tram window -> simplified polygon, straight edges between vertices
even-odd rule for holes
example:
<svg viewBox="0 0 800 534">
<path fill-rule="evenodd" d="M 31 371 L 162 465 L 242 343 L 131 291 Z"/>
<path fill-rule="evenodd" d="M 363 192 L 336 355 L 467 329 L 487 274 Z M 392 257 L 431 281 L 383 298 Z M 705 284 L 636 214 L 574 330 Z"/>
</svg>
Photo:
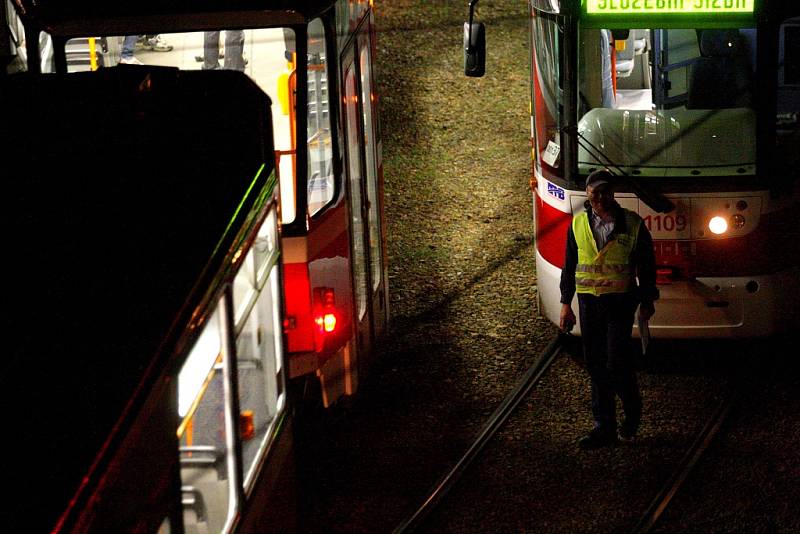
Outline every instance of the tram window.
<svg viewBox="0 0 800 534">
<path fill-rule="evenodd" d="M 377 195 L 378 178 L 377 173 L 377 161 L 374 124 L 375 120 L 373 107 L 372 76 L 370 49 L 368 45 L 362 47 L 360 55 L 361 93 L 363 126 L 367 176 L 366 185 L 369 204 L 368 213 L 370 248 L 370 255 L 373 291 L 380 286 L 382 275 L 381 250 L 381 234 L 379 218 L 379 201 Z"/>
<path fill-rule="evenodd" d="M 361 174 L 360 127 L 360 119 L 358 109 L 358 91 L 354 65 L 349 65 L 344 75 L 345 87 L 345 108 L 347 147 L 347 159 L 351 209 L 350 212 L 353 237 L 353 265 L 358 321 L 364 317 L 367 307 L 367 278 L 366 253 L 364 239 L 365 231 L 362 210 L 363 179 Z"/>
<path fill-rule="evenodd" d="M 777 101 L 777 139 L 778 153 L 786 155 L 784 167 L 787 171 L 782 174 L 787 177 L 796 176 L 796 170 L 800 164 L 800 156 L 796 148 L 800 126 L 800 17 L 784 20 L 779 33 L 778 66 Z"/>
<path fill-rule="evenodd" d="M 252 303 L 256 295 L 255 260 L 255 254 L 253 249 L 250 249 L 246 255 L 237 274 L 234 279 L 233 288 L 234 316 L 237 327 L 242 324 L 245 314 Z"/>
<path fill-rule="evenodd" d="M 800 18 L 795 18 L 788 21 L 781 29 L 782 37 L 780 44 L 780 54 L 779 67 L 781 70 L 782 84 L 789 86 L 800 86 Z"/>
<path fill-rule="evenodd" d="M 246 487 L 254 481 L 259 460 L 266 451 L 275 432 L 276 417 L 283 408 L 285 399 L 280 362 L 282 358 L 280 341 L 281 331 L 279 302 L 280 302 L 278 266 L 276 262 L 269 271 L 268 281 L 260 292 L 240 334 L 237 339 L 237 357 L 240 415 L 240 433 L 242 440 L 242 455 Z"/>
<path fill-rule="evenodd" d="M 336 10 L 337 32 L 340 42 L 340 46 L 344 46 L 347 38 L 358 23 L 364 11 L 368 8 L 369 0 L 353 0 L 343 1 L 341 0 L 336 2 Z"/>
<path fill-rule="evenodd" d="M 244 30 L 243 56 L 244 60 L 244 72 L 271 98 L 274 149 L 284 154 L 278 161 L 281 189 L 281 219 L 284 224 L 291 223 L 296 217 L 295 175 L 293 151 L 295 146 L 292 135 L 293 123 L 296 117 L 295 111 L 288 108 L 287 99 L 280 96 L 286 95 L 289 75 L 294 69 L 294 65 L 287 62 L 287 41 L 285 35 L 295 35 L 292 29 L 280 28 L 260 28 Z M 161 38 L 167 46 L 158 52 L 140 39 L 134 46 L 134 58 L 147 65 L 175 67 L 184 70 L 196 70 L 204 68 L 204 32 L 162 33 Z M 77 72 L 115 66 L 120 63 L 125 36 L 82 36 L 69 40 L 65 49 L 67 72 Z M 232 68 L 236 63 L 225 64 L 225 52 L 227 29 L 220 30 L 219 44 L 221 55 L 218 63 L 220 69 Z M 52 44 L 42 48 L 43 60 L 52 65 Z M 210 102 L 209 105 L 226 106 L 226 102 Z M 52 42 L 46 34 L 45 44 Z"/>
<path fill-rule="evenodd" d="M 274 422 L 285 401 L 281 364 L 283 358 L 281 340 L 279 272 L 279 256 L 277 246 L 277 215 L 274 206 L 259 228 L 252 249 L 247 253 L 245 261 L 234 278 L 233 292 L 234 308 L 236 312 L 236 357 L 238 377 L 239 405 L 239 424 L 246 486 L 253 481 L 258 461 L 266 450 L 275 431 Z"/>
<path fill-rule="evenodd" d="M 556 22 L 542 17 L 533 17 L 531 21 L 532 27 L 531 33 L 533 40 L 531 97 L 536 106 L 534 113 L 534 128 L 536 163 L 537 167 L 557 169 L 561 164 L 557 157 L 548 158 L 548 154 L 558 153 L 560 145 L 559 126 L 561 119 L 562 97 L 560 84 L 560 38 L 561 32 Z"/>
<path fill-rule="evenodd" d="M 307 118 L 308 174 L 307 190 L 308 194 L 308 214 L 312 216 L 317 213 L 333 199 L 335 186 L 332 161 L 332 144 L 329 93 L 327 72 L 328 66 L 324 27 L 321 19 L 316 19 L 308 25 L 308 50 L 307 95 L 308 99 Z"/>
<path fill-rule="evenodd" d="M 178 413 L 181 421 L 178 430 L 180 450 L 181 482 L 184 506 L 184 522 L 188 532 L 197 531 L 221 532 L 236 508 L 236 492 L 231 468 L 233 464 L 230 429 L 232 425 L 227 407 L 231 404 L 225 374 L 225 356 L 221 308 L 221 304 L 210 317 L 190 352 L 179 374 L 178 381 Z"/>
<path fill-rule="evenodd" d="M 55 71 L 53 40 L 50 34 L 46 32 L 39 32 L 40 65 L 41 73 L 51 73 Z M 27 50 L 24 50 L 24 46 L 19 49 L 27 56 Z M 23 34 L 23 36 L 26 40 L 29 37 Z M 70 42 L 76 41 L 73 38 Z"/>
<path fill-rule="evenodd" d="M 625 32 L 613 31 L 610 46 L 595 37 L 606 30 L 582 29 L 579 49 L 579 130 L 581 134 L 578 159 L 580 174 L 587 174 L 603 162 L 610 162 L 642 177 L 683 176 L 688 178 L 755 174 L 755 111 L 750 107 L 756 38 L 754 29 L 632 28 L 622 40 Z M 608 81 L 599 66 L 608 56 L 626 62 L 616 62 L 616 75 Z M 610 89 L 614 94 L 609 106 L 602 92 Z"/>
<path fill-rule="evenodd" d="M 270 260 L 274 258 L 277 253 L 278 233 L 276 211 L 272 209 L 259 229 L 253 248 L 255 257 L 255 266 L 256 270 L 258 287 L 262 287 L 265 281 L 271 265 Z"/>
</svg>

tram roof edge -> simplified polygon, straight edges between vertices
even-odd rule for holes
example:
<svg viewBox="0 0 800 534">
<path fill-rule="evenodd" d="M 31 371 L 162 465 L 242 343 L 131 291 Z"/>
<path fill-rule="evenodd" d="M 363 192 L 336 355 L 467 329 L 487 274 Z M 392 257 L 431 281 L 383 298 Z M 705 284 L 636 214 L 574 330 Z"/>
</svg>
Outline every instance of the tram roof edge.
<svg viewBox="0 0 800 534">
<path fill-rule="evenodd" d="M 40 28 L 54 35 L 71 36 L 85 35 L 89 33 L 108 34 L 124 34 L 134 27 L 141 32 L 155 33 L 179 26 L 182 31 L 197 31 L 233 27 L 247 27 L 303 24 L 333 7 L 337 0 L 231 0 L 224 2 L 208 0 L 151 0 L 133 3 L 102 0 L 77 0 L 66 3 L 61 0 L 11 0 L 23 22 Z"/>
</svg>

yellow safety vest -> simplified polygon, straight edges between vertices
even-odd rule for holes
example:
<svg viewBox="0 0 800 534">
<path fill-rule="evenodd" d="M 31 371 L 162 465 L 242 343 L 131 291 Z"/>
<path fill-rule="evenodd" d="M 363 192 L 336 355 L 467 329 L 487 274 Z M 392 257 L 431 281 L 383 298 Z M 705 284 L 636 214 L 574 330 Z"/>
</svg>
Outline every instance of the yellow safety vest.
<svg viewBox="0 0 800 534">
<path fill-rule="evenodd" d="M 635 245 L 642 220 L 636 213 L 624 209 L 626 228 L 625 233 L 618 233 L 599 252 L 591 228 L 588 213 L 584 212 L 573 218 L 572 227 L 578 249 L 578 262 L 575 275 L 577 292 L 598 296 L 603 294 L 628 292 L 635 285 L 634 280 L 635 276 L 634 267 L 631 263 L 631 256 Z"/>
</svg>

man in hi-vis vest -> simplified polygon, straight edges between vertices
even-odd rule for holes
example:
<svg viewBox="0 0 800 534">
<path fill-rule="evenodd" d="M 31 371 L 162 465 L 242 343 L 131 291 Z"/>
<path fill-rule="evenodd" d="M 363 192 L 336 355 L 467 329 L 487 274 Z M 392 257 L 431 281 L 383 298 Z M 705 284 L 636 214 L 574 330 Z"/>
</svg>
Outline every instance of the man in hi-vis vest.
<svg viewBox="0 0 800 534">
<path fill-rule="evenodd" d="M 592 173 L 587 177 L 586 188 L 588 199 L 585 210 L 574 217 L 567 236 L 566 256 L 560 284 L 561 298 L 560 329 L 570 331 L 577 320 L 570 304 L 577 290 L 580 326 L 587 369 L 591 379 L 591 399 L 594 428 L 578 441 L 582 449 L 593 449 L 613 444 L 619 439 L 629 441 L 635 437 L 641 420 L 642 404 L 637 381 L 631 339 L 634 316 L 638 305 L 641 319 L 648 320 L 654 313 L 654 301 L 658 299 L 658 290 L 655 285 L 655 262 L 652 237 L 638 214 L 623 208 L 615 201 L 611 183 L 615 176 L 603 169 Z M 618 430 L 616 416 L 616 395 L 620 398 L 625 416 Z"/>
</svg>

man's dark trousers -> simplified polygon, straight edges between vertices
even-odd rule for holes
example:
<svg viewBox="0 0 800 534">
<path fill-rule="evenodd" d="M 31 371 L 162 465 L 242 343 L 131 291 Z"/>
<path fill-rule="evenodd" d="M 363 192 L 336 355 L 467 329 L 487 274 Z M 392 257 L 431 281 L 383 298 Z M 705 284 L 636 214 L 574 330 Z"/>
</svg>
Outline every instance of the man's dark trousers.
<svg viewBox="0 0 800 534">
<path fill-rule="evenodd" d="M 638 426 L 641 416 L 642 404 L 636 377 L 634 357 L 631 345 L 631 339 L 634 316 L 638 301 L 633 293 L 615 293 L 598 296 L 579 292 L 578 297 L 581 332 L 587 369 L 591 379 L 592 410 L 596 428 L 615 432 L 616 426 L 615 393 L 620 398 L 628 425 Z"/>
</svg>

